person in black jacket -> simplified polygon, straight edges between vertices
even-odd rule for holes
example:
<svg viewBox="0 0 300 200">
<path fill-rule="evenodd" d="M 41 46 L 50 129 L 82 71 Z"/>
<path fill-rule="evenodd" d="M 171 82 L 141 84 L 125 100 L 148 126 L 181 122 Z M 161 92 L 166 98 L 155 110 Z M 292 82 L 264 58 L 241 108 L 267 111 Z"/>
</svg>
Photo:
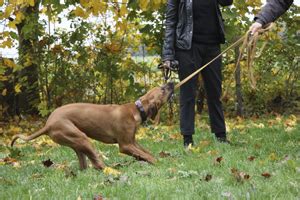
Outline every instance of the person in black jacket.
<svg viewBox="0 0 300 200">
<path fill-rule="evenodd" d="M 166 9 L 165 36 L 162 54 L 162 58 L 164 65 L 171 66 L 174 60 L 178 60 L 179 64 L 179 79 L 182 80 L 215 57 L 220 53 L 220 44 L 225 42 L 225 36 L 223 20 L 220 12 L 219 5 L 224 6 L 228 6 L 232 4 L 234 0 L 168 0 Z M 225 123 L 221 100 L 220 101 L 222 86 L 222 77 L 221 70 L 222 62 L 220 57 L 201 72 L 207 96 L 207 101 L 209 112 L 211 130 L 220 142 L 227 142 Z M 195 97 L 197 82 L 196 76 L 180 87 L 180 129 L 184 139 L 184 146 L 188 146 L 189 144 L 193 144 L 193 139 L 195 119 Z"/>
<path fill-rule="evenodd" d="M 269 0 L 266 5 L 262 8 L 261 12 L 256 15 L 254 19 L 255 21 L 250 28 L 251 33 L 253 34 L 260 30 L 262 27 L 272 22 L 273 22 L 288 10 L 288 8 L 292 5 L 293 1 L 294 0 Z"/>
</svg>

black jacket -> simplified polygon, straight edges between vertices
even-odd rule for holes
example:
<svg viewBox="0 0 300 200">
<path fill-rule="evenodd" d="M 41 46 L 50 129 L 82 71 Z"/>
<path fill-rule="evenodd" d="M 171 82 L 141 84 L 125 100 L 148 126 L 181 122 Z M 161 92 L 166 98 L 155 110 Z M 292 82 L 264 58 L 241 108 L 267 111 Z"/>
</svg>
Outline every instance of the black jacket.
<svg viewBox="0 0 300 200">
<path fill-rule="evenodd" d="M 166 25 L 165 34 L 165 38 L 162 53 L 162 57 L 163 61 L 168 60 L 175 60 L 175 46 L 181 49 L 186 49 L 184 50 L 190 49 L 192 44 L 193 28 L 193 21 L 192 4 L 193 6 L 192 0 L 168 0 L 166 10 L 166 16 L 165 27 Z M 222 17 L 218 3 L 222 6 L 227 6 L 232 4 L 234 0 L 212 0 L 216 2 L 216 9 L 218 14 L 218 18 L 220 26 L 220 30 L 221 40 L 223 44 L 225 41 L 224 30 L 224 26 Z"/>
<path fill-rule="evenodd" d="M 293 1 L 294 0 L 268 0 L 266 5 L 264 6 L 259 14 L 255 16 L 255 20 L 263 25 L 265 25 L 271 22 L 273 22 L 284 13 L 285 13 L 288 8 L 292 5 Z"/>
</svg>

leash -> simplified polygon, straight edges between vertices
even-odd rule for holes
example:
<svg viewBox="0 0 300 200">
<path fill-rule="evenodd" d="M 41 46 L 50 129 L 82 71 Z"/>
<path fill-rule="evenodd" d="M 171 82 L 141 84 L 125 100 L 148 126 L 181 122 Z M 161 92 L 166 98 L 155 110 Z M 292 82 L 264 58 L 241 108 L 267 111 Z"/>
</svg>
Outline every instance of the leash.
<svg viewBox="0 0 300 200">
<path fill-rule="evenodd" d="M 259 37 L 259 36 L 273 28 L 274 24 L 273 23 L 266 25 L 267 26 L 254 34 L 250 34 L 250 30 L 249 30 L 240 38 L 235 42 L 228 47 L 214 58 L 210 61 L 191 74 L 183 80 L 177 84 L 175 85 L 175 89 L 177 89 L 188 81 L 217 59 L 227 52 L 231 49 L 236 47 L 237 46 L 242 42 L 243 42 L 237 62 L 235 68 L 235 72 L 239 62 L 241 61 L 244 50 L 245 49 L 247 49 L 247 65 L 249 72 L 249 77 L 253 85 L 251 86 L 255 87 L 256 83 L 253 75 L 253 71 L 251 67 L 253 63 L 253 60 L 255 56 L 255 52 L 257 41 Z M 163 70 L 164 77 L 166 82 L 170 77 L 171 75 L 171 71 L 177 71 L 177 67 L 175 70 L 173 67 L 169 67 L 162 64 L 158 67 Z M 263 49 L 264 47 L 266 45 L 263 45 Z M 261 50 L 260 54 L 263 51 Z"/>
</svg>

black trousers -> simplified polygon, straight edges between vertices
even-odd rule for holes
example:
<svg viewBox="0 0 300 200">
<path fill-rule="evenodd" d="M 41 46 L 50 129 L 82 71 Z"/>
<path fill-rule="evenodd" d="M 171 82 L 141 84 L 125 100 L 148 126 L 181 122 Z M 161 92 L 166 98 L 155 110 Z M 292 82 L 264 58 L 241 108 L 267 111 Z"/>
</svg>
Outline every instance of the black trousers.
<svg viewBox="0 0 300 200">
<path fill-rule="evenodd" d="M 201 71 L 207 96 L 207 101 L 210 121 L 211 131 L 217 135 L 221 133 L 226 133 L 222 103 L 220 99 L 222 91 L 222 76 L 221 72 L 222 64 L 222 60 L 223 59 L 219 58 Z M 182 50 L 177 48 L 175 54 L 176 58 L 179 62 L 179 79 L 182 80 L 205 64 L 210 61 L 220 53 L 220 44 L 195 44 L 195 42 L 190 50 Z M 196 76 L 181 86 L 180 91 L 180 127 L 182 135 L 190 135 L 194 134 L 195 130 L 195 101 L 198 77 Z"/>
</svg>

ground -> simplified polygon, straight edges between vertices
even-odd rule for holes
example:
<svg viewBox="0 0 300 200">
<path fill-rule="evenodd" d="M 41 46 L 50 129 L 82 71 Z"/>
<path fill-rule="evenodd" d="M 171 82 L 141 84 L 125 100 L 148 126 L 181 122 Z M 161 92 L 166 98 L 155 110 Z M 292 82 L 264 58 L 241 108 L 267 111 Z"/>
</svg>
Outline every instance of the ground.
<svg viewBox="0 0 300 200">
<path fill-rule="evenodd" d="M 12 122 L 8 124 L 1 124 L 0 133 L 0 193 L 1 199 L 156 199 L 285 199 L 300 199 L 300 128 L 294 115 L 286 116 L 275 115 L 267 117 L 246 119 L 233 118 L 226 121 L 232 145 L 217 143 L 210 132 L 207 123 L 207 116 L 198 123 L 195 139 L 196 145 L 188 150 L 184 150 L 179 132 L 178 125 L 168 126 L 161 125 L 144 127 L 139 130 L 138 140 L 141 144 L 152 152 L 158 160 L 157 164 L 150 165 L 119 153 L 117 145 L 107 145 L 94 141 L 97 150 L 103 154 L 105 162 L 109 168 L 104 171 L 97 171 L 90 166 L 86 171 L 80 171 L 76 155 L 71 149 L 54 144 L 45 136 L 28 143 L 17 141 L 16 147 L 12 149 L 8 147 L 9 139 L 13 134 L 20 133 L 28 134 L 43 126 L 43 121 L 36 119 L 30 119 L 24 120 L 20 123 Z"/>
</svg>

